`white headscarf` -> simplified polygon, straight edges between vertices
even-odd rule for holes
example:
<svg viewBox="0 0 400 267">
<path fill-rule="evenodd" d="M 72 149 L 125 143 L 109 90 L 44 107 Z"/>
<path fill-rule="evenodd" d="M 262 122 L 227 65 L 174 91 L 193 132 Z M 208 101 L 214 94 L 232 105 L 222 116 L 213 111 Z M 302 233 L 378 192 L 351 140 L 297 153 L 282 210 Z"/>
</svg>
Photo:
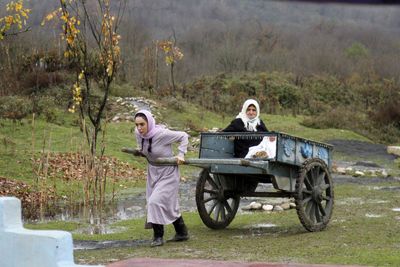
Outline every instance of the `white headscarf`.
<svg viewBox="0 0 400 267">
<path fill-rule="evenodd" d="M 260 121 L 259 116 L 260 112 L 259 105 L 257 101 L 253 99 L 249 99 L 244 102 L 241 112 L 237 115 L 238 116 L 235 118 L 239 118 L 243 121 L 245 128 L 249 131 L 257 131 L 256 127 L 258 126 L 256 125 L 260 125 Z M 254 105 L 256 109 L 257 114 L 255 118 L 251 119 L 248 118 L 246 112 L 248 108 L 250 105 Z"/>
</svg>

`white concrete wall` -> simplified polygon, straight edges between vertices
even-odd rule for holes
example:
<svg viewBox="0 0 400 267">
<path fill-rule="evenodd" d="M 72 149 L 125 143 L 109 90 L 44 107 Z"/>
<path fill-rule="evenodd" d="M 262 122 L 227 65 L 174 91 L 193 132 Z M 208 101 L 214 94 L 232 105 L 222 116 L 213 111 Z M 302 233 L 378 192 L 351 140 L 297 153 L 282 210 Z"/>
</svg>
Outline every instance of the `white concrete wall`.
<svg viewBox="0 0 400 267">
<path fill-rule="evenodd" d="M 20 200 L 14 197 L 0 197 L 0 267 L 77 267 L 86 265 L 75 265 L 73 259 L 73 246 L 72 237 L 69 232 L 62 231 L 30 230 L 23 228 L 21 217 L 21 204 Z"/>
</svg>

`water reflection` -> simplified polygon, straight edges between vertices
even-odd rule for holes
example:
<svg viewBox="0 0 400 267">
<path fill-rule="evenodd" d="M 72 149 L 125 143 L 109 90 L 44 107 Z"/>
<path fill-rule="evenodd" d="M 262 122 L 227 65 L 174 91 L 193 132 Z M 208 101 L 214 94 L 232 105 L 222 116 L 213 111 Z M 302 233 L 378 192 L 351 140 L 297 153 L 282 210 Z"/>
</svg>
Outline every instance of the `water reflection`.
<svg viewBox="0 0 400 267">
<path fill-rule="evenodd" d="M 90 225 L 77 231 L 77 232 L 87 234 L 104 234 L 117 232 L 117 228 L 110 228 L 108 225 L 116 221 L 145 217 L 145 197 L 143 193 L 132 197 L 123 199 L 116 200 L 112 202 L 108 202 L 103 205 L 88 206 L 81 203 L 61 202 L 56 204 L 48 205 L 45 210 L 41 209 L 36 209 L 36 213 L 30 210 L 29 214 L 24 214 L 25 222 L 31 223 L 55 221 L 65 221 L 80 222 Z"/>
<path fill-rule="evenodd" d="M 142 191 L 131 193 L 129 197 L 118 199 L 112 202 L 108 202 L 101 206 L 95 206 L 91 207 L 85 206 L 82 202 L 74 203 L 66 201 L 48 206 L 45 210 L 41 209 L 31 209 L 29 214 L 24 214 L 24 221 L 30 223 L 56 221 L 68 221 L 84 223 L 84 227 L 77 230 L 76 233 L 91 234 L 106 234 L 118 232 L 123 230 L 122 228 L 110 227 L 111 224 L 117 221 L 131 219 L 144 218 L 146 213 L 146 208 L 145 193 Z M 196 180 L 181 183 L 179 192 L 181 211 L 196 211 L 195 197 L 194 199 Z"/>
</svg>

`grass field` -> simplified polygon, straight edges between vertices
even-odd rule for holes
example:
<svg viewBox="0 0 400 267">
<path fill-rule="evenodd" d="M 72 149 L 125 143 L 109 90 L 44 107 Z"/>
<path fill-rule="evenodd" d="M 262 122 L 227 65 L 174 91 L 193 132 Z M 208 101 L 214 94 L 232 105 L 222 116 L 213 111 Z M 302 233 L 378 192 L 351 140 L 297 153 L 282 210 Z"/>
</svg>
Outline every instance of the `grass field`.
<svg viewBox="0 0 400 267">
<path fill-rule="evenodd" d="M 323 264 L 353 264 L 373 266 L 400 266 L 400 256 L 398 252 L 400 245 L 400 213 L 391 209 L 400 207 L 400 196 L 397 190 L 382 190 L 382 188 L 399 187 L 398 182 L 360 185 L 356 184 L 341 184 L 335 186 L 335 207 L 332 219 L 326 230 L 312 233 L 306 231 L 302 226 L 294 209 L 281 212 L 254 212 L 237 215 L 229 227 L 223 230 L 212 230 L 203 225 L 197 213 L 187 213 L 183 214 L 190 231 L 191 238 L 188 242 L 173 244 L 168 243 L 160 248 L 150 248 L 148 243 L 133 247 L 80 251 L 75 251 L 75 258 L 77 262 L 86 263 L 108 263 L 113 260 L 118 260 L 134 257 L 180 258 L 190 258 L 241 261 L 289 262 Z M 152 231 L 143 229 L 143 219 L 116 222 L 111 226 L 124 231 L 105 235 L 88 235 L 74 234 L 74 239 L 81 240 L 150 240 L 152 236 Z M 63 229 L 71 231 L 82 226 L 76 223 L 54 223 L 41 225 L 31 225 L 30 228 L 41 229 Z M 173 235 L 173 226 L 166 226 L 166 238 Z"/>
</svg>

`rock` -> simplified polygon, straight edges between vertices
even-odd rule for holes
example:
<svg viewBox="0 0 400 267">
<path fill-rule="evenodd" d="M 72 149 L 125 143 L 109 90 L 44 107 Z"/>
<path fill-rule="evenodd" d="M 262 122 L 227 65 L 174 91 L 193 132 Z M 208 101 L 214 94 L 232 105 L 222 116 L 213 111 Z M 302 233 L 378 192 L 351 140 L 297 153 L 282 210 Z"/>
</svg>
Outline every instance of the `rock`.
<svg viewBox="0 0 400 267">
<path fill-rule="evenodd" d="M 381 173 L 381 175 L 385 178 L 389 176 L 390 176 L 387 172 L 386 170 L 382 170 Z"/>
<path fill-rule="evenodd" d="M 273 206 L 273 205 L 268 204 L 264 204 L 263 206 L 262 204 L 262 209 L 265 211 L 272 211 L 274 207 Z"/>
<path fill-rule="evenodd" d="M 244 210 L 248 210 L 246 211 L 251 210 L 251 205 L 250 204 L 245 206 L 244 206 L 240 209 Z"/>
<path fill-rule="evenodd" d="M 130 121 L 134 122 L 133 121 L 135 120 L 134 117 L 135 116 L 129 115 L 125 117 L 125 120 Z"/>
<path fill-rule="evenodd" d="M 400 146 L 388 146 L 387 148 L 387 152 L 390 154 L 397 155 L 395 156 L 400 156 Z"/>
<path fill-rule="evenodd" d="M 253 210 L 258 210 L 262 208 L 262 204 L 257 202 L 253 202 L 250 204 L 250 208 Z"/>
<path fill-rule="evenodd" d="M 283 209 L 283 210 L 287 210 L 290 209 L 290 203 L 282 203 L 281 206 Z"/>
<path fill-rule="evenodd" d="M 348 167 L 346 168 L 345 169 L 346 173 L 349 172 L 353 172 L 353 168 L 352 167 Z"/>
<path fill-rule="evenodd" d="M 284 210 L 281 206 L 277 205 L 275 205 L 273 209 L 273 211 L 279 211 L 277 212 L 282 211 Z"/>
<path fill-rule="evenodd" d="M 342 167 L 337 167 L 336 169 L 336 173 L 342 174 L 346 174 L 346 168 Z"/>
<path fill-rule="evenodd" d="M 211 129 L 210 128 L 209 132 L 214 133 L 218 132 L 219 130 L 220 129 L 215 127 Z"/>
<path fill-rule="evenodd" d="M 352 175 L 355 177 L 360 177 L 361 175 L 361 177 L 365 176 L 365 173 L 361 171 L 354 171 L 356 172 Z"/>
<path fill-rule="evenodd" d="M 295 208 L 296 208 L 296 204 L 292 202 L 289 203 L 291 209 L 292 207 L 292 209 Z"/>
</svg>

